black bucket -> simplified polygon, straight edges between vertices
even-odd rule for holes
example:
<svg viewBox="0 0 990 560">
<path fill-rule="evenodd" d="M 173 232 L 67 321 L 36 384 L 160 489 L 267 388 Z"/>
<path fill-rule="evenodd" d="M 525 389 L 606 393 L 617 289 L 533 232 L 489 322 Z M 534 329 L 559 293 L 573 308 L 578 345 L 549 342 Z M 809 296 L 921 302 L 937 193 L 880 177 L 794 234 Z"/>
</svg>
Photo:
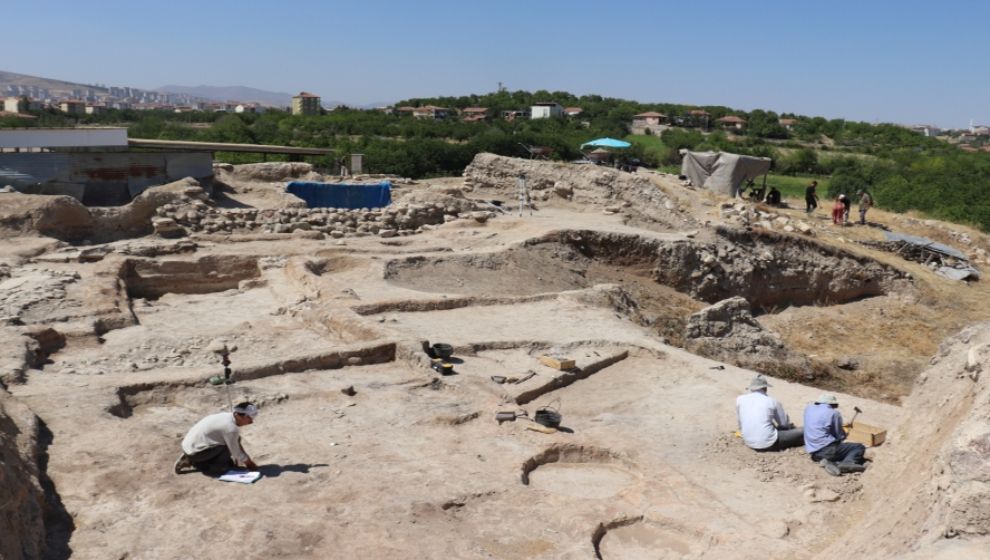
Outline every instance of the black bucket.
<svg viewBox="0 0 990 560">
<path fill-rule="evenodd" d="M 548 406 L 537 409 L 534 415 L 534 421 L 537 423 L 550 428 L 557 428 L 560 426 L 562 419 L 562 415 L 557 409 Z"/>
<path fill-rule="evenodd" d="M 453 348 L 450 344 L 442 343 L 434 343 L 432 348 L 436 357 L 445 360 L 449 359 L 453 354 Z"/>
</svg>

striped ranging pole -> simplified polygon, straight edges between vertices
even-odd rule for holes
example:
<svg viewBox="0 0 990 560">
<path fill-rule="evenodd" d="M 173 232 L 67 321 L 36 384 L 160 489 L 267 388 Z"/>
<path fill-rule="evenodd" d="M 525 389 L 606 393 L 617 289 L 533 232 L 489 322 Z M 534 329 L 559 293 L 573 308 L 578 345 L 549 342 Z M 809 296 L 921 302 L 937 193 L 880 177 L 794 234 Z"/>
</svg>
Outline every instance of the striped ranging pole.
<svg viewBox="0 0 990 560">
<path fill-rule="evenodd" d="M 529 201 L 529 196 L 528 187 L 526 181 L 525 173 L 520 173 L 517 177 L 516 185 L 519 204 L 519 217 L 523 217 L 523 207 L 528 206 L 530 210 L 530 215 L 532 215 L 532 206 Z"/>
</svg>

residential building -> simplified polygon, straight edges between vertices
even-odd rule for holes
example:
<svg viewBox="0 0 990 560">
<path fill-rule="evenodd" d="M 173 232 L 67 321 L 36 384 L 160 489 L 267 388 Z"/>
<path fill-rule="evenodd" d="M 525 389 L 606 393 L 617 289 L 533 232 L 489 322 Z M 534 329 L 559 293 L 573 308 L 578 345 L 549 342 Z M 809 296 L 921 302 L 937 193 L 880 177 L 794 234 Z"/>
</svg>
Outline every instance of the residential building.
<svg viewBox="0 0 990 560">
<path fill-rule="evenodd" d="M 779 124 L 789 131 L 792 130 L 794 126 L 798 123 L 797 119 L 789 118 L 780 118 L 778 121 Z"/>
<path fill-rule="evenodd" d="M 482 107 L 469 107 L 461 110 L 462 120 L 465 122 L 477 122 L 486 120 L 488 116 L 488 108 Z"/>
<path fill-rule="evenodd" d="M 716 120 L 724 129 L 741 130 L 745 127 L 746 121 L 738 116 L 733 115 L 729 115 Z"/>
<path fill-rule="evenodd" d="M 418 107 L 413 110 L 412 114 L 414 118 L 421 119 L 441 120 L 447 118 L 450 112 L 450 109 L 428 105 L 429 106 Z"/>
<path fill-rule="evenodd" d="M 510 110 L 502 111 L 501 115 L 504 120 L 509 121 L 513 121 L 517 119 L 529 119 L 531 114 L 527 108 L 523 110 Z"/>
<path fill-rule="evenodd" d="M 307 92 L 302 92 L 292 98 L 292 115 L 318 115 L 321 111 L 321 97 Z"/>
<path fill-rule="evenodd" d="M 61 111 L 70 114 L 85 114 L 86 102 L 76 99 L 71 99 L 60 102 L 59 106 Z"/>
<path fill-rule="evenodd" d="M 395 113 L 399 114 L 401 116 L 405 116 L 412 115 L 416 108 L 411 106 L 401 106 L 394 109 Z"/>
<path fill-rule="evenodd" d="M 105 104 L 94 103 L 92 104 L 87 104 L 84 110 L 86 114 L 91 115 L 101 114 L 105 112 L 107 108 Z"/>
<path fill-rule="evenodd" d="M 4 100 L 3 110 L 10 113 L 22 113 L 29 109 L 23 97 L 11 96 L 13 97 L 6 97 Z"/>
<path fill-rule="evenodd" d="M 926 137 L 935 137 L 939 135 L 941 131 L 937 126 L 933 125 L 916 125 L 909 128 L 914 131 L 921 134 Z"/>
<path fill-rule="evenodd" d="M 254 103 L 249 103 L 245 104 L 239 104 L 234 107 L 234 113 L 251 113 L 260 114 L 265 112 L 265 107 L 259 105 Z"/>
<path fill-rule="evenodd" d="M 666 123 L 667 116 L 661 113 L 651 111 L 634 115 L 630 128 L 630 131 L 634 134 L 658 134 L 669 127 Z"/>
<path fill-rule="evenodd" d="M 530 111 L 530 119 L 556 118 L 563 118 L 563 107 L 559 104 L 555 102 L 538 102 L 533 104 Z"/>
<path fill-rule="evenodd" d="M 579 107 L 565 107 L 563 110 L 564 115 L 568 117 L 577 117 L 583 113 L 583 109 Z"/>
</svg>

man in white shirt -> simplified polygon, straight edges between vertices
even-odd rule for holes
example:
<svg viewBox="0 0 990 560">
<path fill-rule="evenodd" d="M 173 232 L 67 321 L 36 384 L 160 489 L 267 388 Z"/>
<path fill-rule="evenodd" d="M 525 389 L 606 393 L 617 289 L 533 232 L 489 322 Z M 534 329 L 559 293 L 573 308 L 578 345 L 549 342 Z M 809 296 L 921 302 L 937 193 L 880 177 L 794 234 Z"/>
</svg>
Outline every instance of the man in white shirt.
<svg viewBox="0 0 990 560">
<path fill-rule="evenodd" d="M 803 445 L 803 429 L 795 427 L 790 421 L 782 405 L 775 399 L 767 395 L 767 388 L 771 386 L 762 375 L 757 375 L 751 382 L 748 388 L 750 393 L 737 397 L 736 404 L 738 424 L 744 443 L 749 447 L 757 451 L 777 451 L 788 448 Z"/>
<path fill-rule="evenodd" d="M 248 470 L 258 470 L 257 466 L 242 448 L 239 431 L 239 427 L 252 424 L 259 411 L 255 405 L 249 402 L 243 402 L 234 407 L 233 412 L 213 414 L 202 419 L 193 426 L 182 441 L 182 454 L 175 464 L 174 470 L 177 475 L 186 469 L 192 468 L 212 476 L 219 476 L 242 463 Z"/>
</svg>

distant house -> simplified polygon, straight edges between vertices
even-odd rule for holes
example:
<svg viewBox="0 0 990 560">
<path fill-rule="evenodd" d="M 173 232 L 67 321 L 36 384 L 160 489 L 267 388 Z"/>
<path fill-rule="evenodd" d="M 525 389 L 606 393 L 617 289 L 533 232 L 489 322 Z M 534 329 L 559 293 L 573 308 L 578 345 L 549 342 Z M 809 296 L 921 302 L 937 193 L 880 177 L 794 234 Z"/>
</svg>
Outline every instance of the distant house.
<svg viewBox="0 0 990 560">
<path fill-rule="evenodd" d="M 502 111 L 501 115 L 503 119 L 510 122 L 519 119 L 529 119 L 531 114 L 530 110 L 526 109 L 521 110 L 508 110 Z"/>
<path fill-rule="evenodd" d="M 934 125 L 917 125 L 910 127 L 910 129 L 926 137 L 936 137 L 941 133 L 941 129 Z"/>
<path fill-rule="evenodd" d="M 18 97 L 13 96 L 4 98 L 3 110 L 9 113 L 24 113 L 28 111 L 37 111 L 42 109 L 42 102 L 31 99 L 27 99 L 23 97 Z"/>
<path fill-rule="evenodd" d="M 84 109 L 86 114 L 93 115 L 100 114 L 104 113 L 107 109 L 106 105 L 102 104 L 87 104 Z"/>
<path fill-rule="evenodd" d="M 266 107 L 259 105 L 255 103 L 250 103 L 246 104 L 239 104 L 234 107 L 234 113 L 249 113 L 260 114 L 266 112 Z"/>
<path fill-rule="evenodd" d="M 196 109 L 192 106 L 178 106 L 174 108 L 174 112 L 177 113 L 187 113 L 194 112 Z"/>
<path fill-rule="evenodd" d="M 62 112 L 70 114 L 85 114 L 86 102 L 79 100 L 67 100 L 60 102 L 59 107 Z"/>
<path fill-rule="evenodd" d="M 779 124 L 789 131 L 793 129 L 794 126 L 798 123 L 798 119 L 788 118 L 782 118 L 778 119 L 778 124 Z"/>
<path fill-rule="evenodd" d="M 741 130 L 745 127 L 746 121 L 740 117 L 732 115 L 730 115 L 717 119 L 717 121 L 723 128 L 728 129 Z"/>
<path fill-rule="evenodd" d="M 291 111 L 293 115 L 318 115 L 321 111 L 321 97 L 304 91 L 293 97 L 292 102 Z"/>
<path fill-rule="evenodd" d="M 539 102 L 532 105 L 530 111 L 530 118 L 533 119 L 556 118 L 563 118 L 563 107 L 559 104 L 555 102 Z"/>
<path fill-rule="evenodd" d="M 710 122 L 710 114 L 703 110 L 699 109 L 695 109 L 683 114 L 667 119 L 671 124 L 684 127 L 701 127 L 707 130 Z"/>
<path fill-rule="evenodd" d="M 400 115 L 411 115 L 416 109 L 416 107 L 408 106 L 401 106 L 394 109 L 394 112 Z"/>
<path fill-rule="evenodd" d="M 420 119 L 439 120 L 446 119 L 450 113 L 450 109 L 446 108 L 427 105 L 428 106 L 418 107 L 413 110 L 412 114 L 414 118 Z"/>
<path fill-rule="evenodd" d="M 395 109 L 391 106 L 378 106 L 380 107 L 375 107 L 375 110 L 387 115 L 390 115 L 395 114 Z"/>
<path fill-rule="evenodd" d="M 633 116 L 632 122 L 630 126 L 630 131 L 634 134 L 657 134 L 669 127 L 666 125 L 667 116 L 661 113 L 652 111 L 638 114 Z"/>
<path fill-rule="evenodd" d="M 563 110 L 564 115 L 568 117 L 575 117 L 580 115 L 583 113 L 583 109 L 579 107 L 565 107 Z"/>
<path fill-rule="evenodd" d="M 488 116 L 489 109 L 484 107 L 468 107 L 460 111 L 464 122 L 478 122 L 486 120 Z"/>
</svg>

